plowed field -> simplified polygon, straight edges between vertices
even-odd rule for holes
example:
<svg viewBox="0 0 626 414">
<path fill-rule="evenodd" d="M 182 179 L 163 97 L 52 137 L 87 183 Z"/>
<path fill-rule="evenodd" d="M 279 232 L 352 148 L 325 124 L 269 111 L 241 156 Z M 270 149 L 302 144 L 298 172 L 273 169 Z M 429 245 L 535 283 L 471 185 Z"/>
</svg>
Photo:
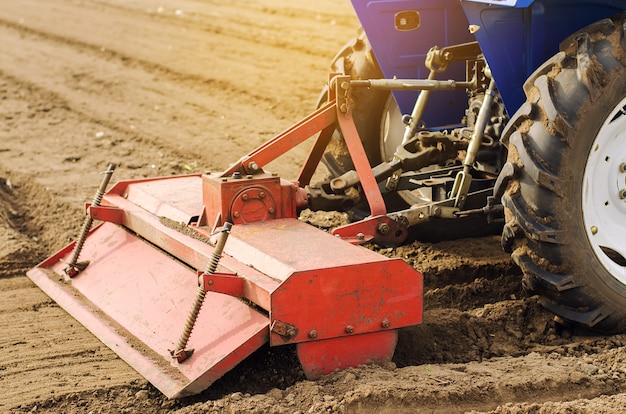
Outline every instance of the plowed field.
<svg viewBox="0 0 626 414">
<path fill-rule="evenodd" d="M 256 412 L 260 413 L 383 412 L 609 413 L 626 411 L 626 335 L 601 336 L 559 323 L 520 288 L 521 273 L 501 250 L 498 236 L 431 244 L 418 242 L 395 249 L 376 249 L 389 256 L 401 257 L 425 274 L 424 324 L 401 331 L 393 362 L 384 367 L 367 366 L 334 373 L 316 381 L 306 381 L 291 347 L 262 348 L 203 393 L 177 402 L 168 400 L 45 295 L 24 275 L 28 269 L 78 236 L 82 219 L 82 205 L 90 200 L 108 163 L 118 164 L 114 180 L 224 169 L 244 154 L 310 113 L 327 77 L 328 63 L 344 43 L 356 34 L 358 22 L 348 1 L 261 0 L 257 1 L 179 0 L 14 0 L 0 2 L 0 374 L 0 412 L 83 413 L 151 413 Z M 288 177 L 296 174 L 304 150 L 288 154 L 267 169 Z"/>
</svg>

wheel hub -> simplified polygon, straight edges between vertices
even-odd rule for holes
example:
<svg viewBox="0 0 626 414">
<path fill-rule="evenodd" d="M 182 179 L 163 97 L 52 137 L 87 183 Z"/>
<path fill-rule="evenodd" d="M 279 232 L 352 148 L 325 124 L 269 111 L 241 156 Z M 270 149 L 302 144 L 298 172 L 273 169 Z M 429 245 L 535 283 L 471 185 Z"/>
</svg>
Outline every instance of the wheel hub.
<svg viewBox="0 0 626 414">
<path fill-rule="evenodd" d="M 620 282 L 626 285 L 626 144 L 626 98 L 624 98 L 609 115 L 600 129 L 592 145 L 583 176 L 582 210 L 585 227 L 588 239 L 597 258 L 607 271 Z"/>
</svg>

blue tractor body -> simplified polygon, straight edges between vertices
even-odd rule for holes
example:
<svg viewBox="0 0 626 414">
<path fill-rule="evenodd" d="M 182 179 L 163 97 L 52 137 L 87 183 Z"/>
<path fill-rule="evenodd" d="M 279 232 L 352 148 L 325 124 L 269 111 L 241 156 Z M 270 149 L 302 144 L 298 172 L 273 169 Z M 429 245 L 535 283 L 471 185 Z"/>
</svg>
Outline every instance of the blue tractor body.
<svg viewBox="0 0 626 414">
<path fill-rule="evenodd" d="M 434 45 L 441 47 L 467 42 L 478 41 L 488 63 L 509 115 L 513 114 L 525 99 L 522 85 L 534 70 L 557 52 L 560 42 L 584 26 L 613 15 L 625 8 L 624 1 L 612 0 L 519 0 L 410 0 L 372 1 L 352 0 L 353 5 L 385 78 L 416 79 L 425 79 L 429 72 L 424 63 L 428 51 Z M 467 105 L 467 98 L 463 91 L 438 93 L 432 97 L 424 117 L 427 126 L 433 127 L 458 123 Z M 396 20 L 399 13 L 416 10 L 419 14 L 419 26 L 411 30 L 398 30 Z M 410 114 L 417 92 L 397 91 L 393 93 L 402 113 Z M 463 79 L 465 66 L 458 62 L 442 75 L 442 79 Z"/>
<path fill-rule="evenodd" d="M 541 304 L 564 320 L 607 332 L 626 332 L 626 144 L 626 0 L 352 0 L 364 32 L 341 53 L 332 68 L 346 67 L 353 79 L 382 76 L 384 80 L 355 81 L 370 88 L 369 93 L 354 91 L 354 119 L 361 139 L 377 174 L 378 182 L 394 218 L 406 224 L 420 241 L 467 237 L 462 231 L 472 228 L 472 237 L 500 222 L 501 244 L 524 273 L 523 287 L 541 298 Z M 349 178 L 350 160 L 338 145 L 327 151 L 325 164 L 336 177 Z M 376 72 L 363 63 L 372 61 Z"/>
</svg>

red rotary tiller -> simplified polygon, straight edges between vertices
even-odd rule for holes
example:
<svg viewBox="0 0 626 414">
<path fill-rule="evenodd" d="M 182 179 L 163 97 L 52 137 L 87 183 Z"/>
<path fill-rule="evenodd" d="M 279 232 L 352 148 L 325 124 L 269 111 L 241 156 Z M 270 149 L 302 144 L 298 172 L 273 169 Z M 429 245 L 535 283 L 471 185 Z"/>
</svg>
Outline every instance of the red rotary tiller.
<svg viewBox="0 0 626 414">
<path fill-rule="evenodd" d="M 247 155 L 221 173 L 178 176 L 117 182 L 108 192 L 104 193 L 113 168 L 108 170 L 93 202 L 87 206 L 87 216 L 81 237 L 27 273 L 31 279 L 66 310 L 167 396 L 173 398 L 199 393 L 266 342 L 273 346 L 294 344 L 306 376 L 312 379 L 345 367 L 390 361 L 397 343 L 397 329 L 422 322 L 422 275 L 402 260 L 388 258 L 355 244 L 366 241 L 399 242 L 406 237 L 406 228 L 386 215 L 386 207 L 352 119 L 349 76 L 334 76 L 328 104 Z M 335 229 L 332 235 L 298 220 L 298 211 L 308 205 L 307 187 L 327 145 L 336 129 L 341 129 L 372 214 L 367 219 Z M 313 136 L 317 137 L 296 181 L 288 181 L 262 170 L 266 164 Z M 93 220 L 102 222 L 90 232 Z"/>
</svg>

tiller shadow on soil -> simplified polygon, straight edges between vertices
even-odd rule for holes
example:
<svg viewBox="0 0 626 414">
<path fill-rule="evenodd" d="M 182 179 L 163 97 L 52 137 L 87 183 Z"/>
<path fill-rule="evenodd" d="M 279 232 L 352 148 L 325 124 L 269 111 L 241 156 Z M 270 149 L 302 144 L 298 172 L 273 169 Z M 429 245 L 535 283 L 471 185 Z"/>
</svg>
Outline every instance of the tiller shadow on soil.
<svg viewBox="0 0 626 414">
<path fill-rule="evenodd" d="M 406 236 L 406 230 L 386 215 L 385 205 L 351 117 L 348 77 L 333 77 L 332 86 L 341 85 L 342 94 L 331 93 L 328 104 L 246 156 L 222 173 L 179 176 L 118 182 L 105 194 L 107 178 L 88 209 L 82 237 L 28 272 L 28 276 L 53 299 L 169 398 L 178 398 L 199 393 L 269 340 L 271 346 L 295 344 L 304 372 L 310 380 L 345 367 L 390 361 L 397 343 L 397 329 L 422 322 L 422 275 L 400 259 L 390 259 L 355 244 L 365 241 L 397 241 Z M 308 205 L 305 190 L 337 125 L 342 130 L 372 214 L 364 220 L 327 233 L 298 220 L 298 210 Z M 263 171 L 263 166 L 314 135 L 318 136 L 296 181 L 288 181 Z M 93 220 L 102 222 L 89 232 Z"/>
</svg>

